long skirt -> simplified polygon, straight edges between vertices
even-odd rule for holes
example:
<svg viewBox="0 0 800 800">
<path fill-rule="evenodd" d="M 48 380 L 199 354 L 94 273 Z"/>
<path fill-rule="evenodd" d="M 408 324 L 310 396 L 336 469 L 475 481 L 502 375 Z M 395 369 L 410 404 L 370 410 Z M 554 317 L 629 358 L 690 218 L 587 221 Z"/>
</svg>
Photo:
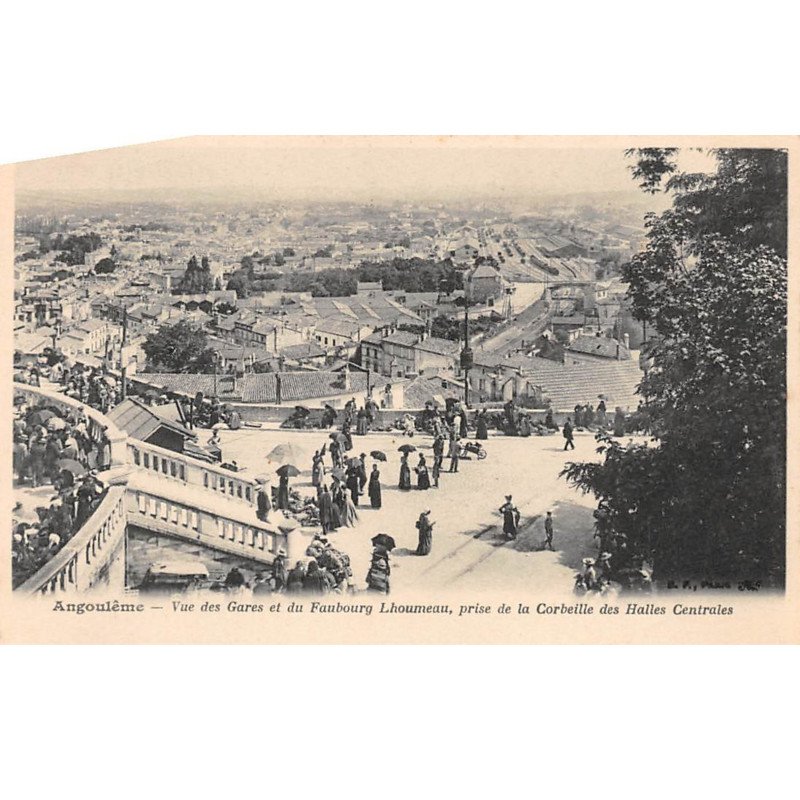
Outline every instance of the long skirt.
<svg viewBox="0 0 800 800">
<path fill-rule="evenodd" d="M 345 509 L 344 524 L 347 527 L 353 527 L 358 520 L 358 514 L 355 505 L 348 497 Z"/>
<path fill-rule="evenodd" d="M 411 481 L 410 468 L 407 466 L 403 466 L 400 471 L 399 488 L 402 490 L 411 490 Z"/>
<path fill-rule="evenodd" d="M 432 547 L 432 528 L 420 529 L 419 533 L 418 546 L 416 551 L 416 555 L 424 556 L 430 554 Z"/>
<path fill-rule="evenodd" d="M 369 485 L 369 495 L 372 508 L 377 509 L 381 508 L 382 503 L 381 486 L 377 481 L 371 481 Z"/>
</svg>

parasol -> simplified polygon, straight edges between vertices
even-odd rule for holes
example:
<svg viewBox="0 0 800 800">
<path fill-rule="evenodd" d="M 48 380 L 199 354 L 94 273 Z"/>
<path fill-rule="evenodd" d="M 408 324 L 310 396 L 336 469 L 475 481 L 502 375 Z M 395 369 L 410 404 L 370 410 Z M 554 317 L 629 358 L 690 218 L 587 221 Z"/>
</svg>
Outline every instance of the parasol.
<svg viewBox="0 0 800 800">
<path fill-rule="evenodd" d="M 67 458 L 61 459 L 56 462 L 56 467 L 58 471 L 65 471 L 69 472 L 75 476 L 84 476 L 87 472 L 87 468 L 82 464 L 76 460 Z"/>
<path fill-rule="evenodd" d="M 303 460 L 303 456 L 297 446 L 291 443 L 285 442 L 274 447 L 267 455 L 268 460 L 278 463 L 285 463 L 298 462 Z"/>
<path fill-rule="evenodd" d="M 398 448 L 398 452 L 403 452 L 407 454 L 413 452 L 415 452 L 417 448 L 413 445 L 409 444 L 404 444 Z"/>
<path fill-rule="evenodd" d="M 62 430 L 66 427 L 67 423 L 63 418 L 57 417 L 53 417 L 47 420 L 46 427 L 48 431 L 58 431 Z"/>
<path fill-rule="evenodd" d="M 337 467 L 332 470 L 331 475 L 341 481 L 346 478 L 346 473 L 342 469 Z"/>
<path fill-rule="evenodd" d="M 306 407 L 298 405 L 299 406 L 295 406 L 295 413 L 300 416 L 306 417 L 312 412 Z"/>
<path fill-rule="evenodd" d="M 29 423 L 33 425 L 42 425 L 56 416 L 53 412 L 46 409 L 40 409 L 30 414 Z"/>
<path fill-rule="evenodd" d="M 330 434 L 329 433 L 329 438 L 335 441 L 340 442 L 346 442 L 346 438 L 343 433 L 339 432 L 335 432 Z"/>
<path fill-rule="evenodd" d="M 256 476 L 254 480 L 260 484 L 265 484 L 270 483 L 270 476 L 263 474 L 259 474 L 261 475 Z"/>
<path fill-rule="evenodd" d="M 388 457 L 382 451 L 374 450 L 370 452 L 371 457 L 377 461 L 381 461 L 386 462 Z"/>
<path fill-rule="evenodd" d="M 295 477 L 301 474 L 299 469 L 295 466 L 291 464 L 284 464 L 276 470 L 276 473 L 282 476 Z"/>
<path fill-rule="evenodd" d="M 395 547 L 395 541 L 392 537 L 385 533 L 379 533 L 371 539 L 373 546 L 382 547 L 389 551 L 393 550 Z"/>
<path fill-rule="evenodd" d="M 359 458 L 353 457 L 348 460 L 348 466 L 353 467 L 358 467 L 361 465 L 361 461 Z"/>
</svg>

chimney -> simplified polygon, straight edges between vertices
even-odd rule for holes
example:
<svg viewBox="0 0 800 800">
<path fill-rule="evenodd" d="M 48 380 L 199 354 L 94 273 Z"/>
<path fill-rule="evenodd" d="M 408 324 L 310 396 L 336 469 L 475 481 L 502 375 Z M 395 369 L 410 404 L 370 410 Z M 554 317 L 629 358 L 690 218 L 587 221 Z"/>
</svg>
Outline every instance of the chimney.
<svg viewBox="0 0 800 800">
<path fill-rule="evenodd" d="M 620 345 L 618 341 L 617 340 L 616 347 L 616 360 L 620 361 Z"/>
<path fill-rule="evenodd" d="M 280 373 L 276 374 L 276 404 L 281 406 L 281 376 Z"/>
</svg>

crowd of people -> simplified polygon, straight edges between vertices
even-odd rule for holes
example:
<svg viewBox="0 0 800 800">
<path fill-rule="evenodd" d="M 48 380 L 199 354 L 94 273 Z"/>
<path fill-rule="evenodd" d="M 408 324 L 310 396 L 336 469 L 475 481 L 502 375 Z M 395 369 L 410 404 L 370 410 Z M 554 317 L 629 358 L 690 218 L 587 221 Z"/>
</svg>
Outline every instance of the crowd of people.
<svg viewBox="0 0 800 800">
<path fill-rule="evenodd" d="M 641 555 L 629 548 L 626 534 L 614 530 L 608 509 L 601 505 L 594 513 L 595 523 L 594 537 L 597 541 L 598 553 L 597 557 L 587 557 L 583 559 L 583 570 L 575 576 L 575 591 L 579 594 L 594 592 L 605 594 L 615 589 L 620 589 L 649 592 L 652 587 L 652 575 Z"/>
</svg>

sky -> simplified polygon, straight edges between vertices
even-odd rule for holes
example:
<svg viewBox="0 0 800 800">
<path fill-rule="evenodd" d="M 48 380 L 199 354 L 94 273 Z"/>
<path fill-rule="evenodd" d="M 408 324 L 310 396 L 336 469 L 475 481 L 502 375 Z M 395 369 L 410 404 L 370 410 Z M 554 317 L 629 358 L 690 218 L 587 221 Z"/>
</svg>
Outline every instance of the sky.
<svg viewBox="0 0 800 800">
<path fill-rule="evenodd" d="M 621 147 L 609 147 L 608 140 L 592 140 L 589 146 L 564 146 L 565 139 L 547 140 L 519 137 L 498 137 L 490 143 L 477 137 L 408 137 L 338 138 L 195 137 L 21 163 L 15 167 L 18 197 L 70 196 L 74 199 L 147 199 L 149 194 L 184 196 L 196 192 L 256 201 L 295 200 L 375 201 L 513 198 L 541 195 L 637 191 Z"/>
</svg>

